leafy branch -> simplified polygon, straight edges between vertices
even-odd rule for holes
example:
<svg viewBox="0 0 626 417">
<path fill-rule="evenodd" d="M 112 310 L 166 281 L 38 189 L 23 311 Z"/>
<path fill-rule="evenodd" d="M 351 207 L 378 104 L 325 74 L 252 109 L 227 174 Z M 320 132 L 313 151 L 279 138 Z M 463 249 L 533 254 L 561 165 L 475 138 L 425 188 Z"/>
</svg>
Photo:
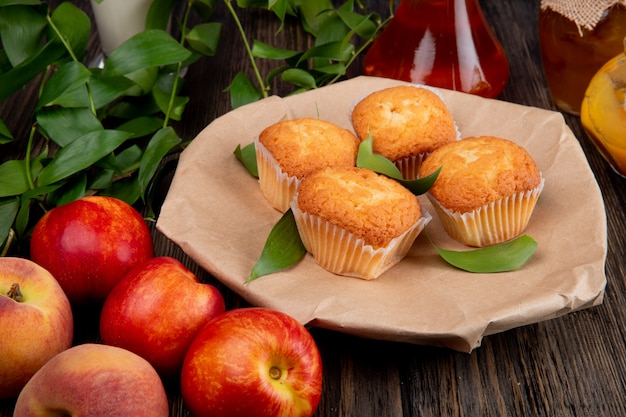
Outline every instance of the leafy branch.
<svg viewBox="0 0 626 417">
<path fill-rule="evenodd" d="M 184 70 L 202 57 L 216 54 L 222 28 L 220 23 L 211 21 L 217 0 L 185 0 L 182 16 L 174 16 L 179 39 L 175 39 L 165 30 L 177 0 L 154 0 L 146 21 L 146 29 L 111 52 L 100 68 L 86 64 L 91 22 L 87 15 L 68 1 L 62 2 L 53 10 L 44 0 L 0 0 L 0 103 L 31 83 L 39 82 L 37 105 L 33 110 L 24 159 L 10 160 L 0 164 L 0 257 L 10 250 L 26 252 L 25 243 L 35 223 L 50 208 L 92 194 L 115 196 L 131 204 L 140 203 L 146 206 L 149 217 L 154 216 L 153 200 L 161 169 L 167 156 L 178 152 L 186 146 L 171 124 L 182 119 L 189 98 L 182 94 Z M 334 83 L 346 75 L 347 70 L 386 24 L 378 14 L 368 12 L 358 0 L 348 0 L 336 8 L 330 0 L 236 0 L 238 8 L 263 7 L 280 19 L 281 31 L 288 18 L 296 18 L 313 40 L 313 46 L 307 50 L 296 51 L 274 47 L 257 39 L 250 46 L 236 9 L 230 0 L 223 0 L 243 40 L 255 77 L 254 83 L 242 72 L 235 76 L 228 88 L 233 109 L 268 96 L 273 82 L 279 79 L 294 86 L 294 93 Z M 0 145 L 15 141 L 14 135 L 0 118 Z M 277 62 L 277 67 L 263 76 L 256 65 L 259 58 Z M 43 142 L 42 151 L 34 152 L 34 143 Z M 390 16 L 396 2 L 390 0 Z M 190 26 L 192 13 L 197 24 Z"/>
<path fill-rule="evenodd" d="M 260 40 L 254 40 L 251 47 L 235 9 L 229 0 L 224 0 L 239 31 L 250 61 L 255 78 L 256 84 L 241 71 L 235 76 L 228 89 L 231 95 L 231 106 L 235 108 L 259 99 L 268 97 L 273 81 L 279 77 L 281 81 L 294 86 L 293 94 L 335 83 L 346 76 L 348 69 L 366 49 L 393 16 L 395 0 L 389 2 L 390 17 L 384 20 L 376 13 L 370 13 L 361 2 L 353 0 L 347 0 L 338 7 L 334 7 L 332 0 L 280 0 L 270 1 L 248 0 L 237 0 L 237 5 L 242 8 L 262 6 L 275 14 L 280 19 L 282 30 L 288 17 L 300 18 L 301 27 L 313 38 L 313 46 L 306 50 L 298 51 L 275 47 Z M 263 77 L 260 72 L 256 63 L 256 59 L 267 59 L 277 63 L 277 67 Z"/>
<path fill-rule="evenodd" d="M 69 2 L 62 2 L 53 11 L 47 3 L 28 0 L 0 1 L 0 35 L 3 48 L 0 52 L 0 102 L 31 83 L 39 82 L 38 99 L 32 115 L 32 122 L 23 160 L 10 160 L 0 164 L 0 255 L 5 255 L 14 242 L 17 251 L 24 251 L 24 242 L 36 221 L 50 208 L 89 194 L 110 195 L 134 204 L 140 201 L 146 203 L 151 214 L 150 198 L 160 164 L 167 155 L 186 146 L 170 124 L 171 120 L 180 120 L 189 98 L 180 95 L 182 82 L 181 71 L 203 55 L 210 56 L 215 54 L 221 28 L 219 23 L 209 22 L 215 0 L 187 0 L 179 25 L 180 39 L 176 40 L 166 30 L 167 21 L 174 8 L 175 0 L 155 0 L 148 14 L 145 31 L 134 36 L 115 50 L 105 59 L 102 68 L 86 65 L 87 47 L 91 31 L 91 21 L 85 13 Z M 12 142 L 15 138 L 4 121 L 0 119 L 0 144 Z M 44 143 L 43 150 L 33 155 L 33 143 L 38 136 Z M 187 26 L 192 12 L 200 16 L 200 23 L 191 28 Z"/>
</svg>

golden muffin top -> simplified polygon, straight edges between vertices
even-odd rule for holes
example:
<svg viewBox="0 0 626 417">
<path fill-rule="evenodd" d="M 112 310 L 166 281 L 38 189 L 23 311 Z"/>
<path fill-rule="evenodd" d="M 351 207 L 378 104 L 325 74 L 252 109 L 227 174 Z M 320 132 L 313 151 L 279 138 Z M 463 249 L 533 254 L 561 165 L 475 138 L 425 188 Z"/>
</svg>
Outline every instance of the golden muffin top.
<svg viewBox="0 0 626 417">
<path fill-rule="evenodd" d="M 463 213 L 472 211 L 492 202 L 522 192 L 532 190 L 540 184 L 541 176 L 534 160 L 526 150 L 511 140 L 490 136 L 466 138 L 443 146 L 432 152 L 422 163 L 419 174 L 421 178 L 442 167 L 440 174 L 429 192 L 436 199 L 445 207 L 455 212 Z"/>
<path fill-rule="evenodd" d="M 332 123 L 314 118 L 301 118 L 282 121 L 269 126 L 261 132 L 258 139 L 272 155 L 281 168 L 287 175 L 296 177 L 301 179 L 311 172 L 327 166 L 355 166 L 359 143 L 358 138 L 351 132 Z"/>
<path fill-rule="evenodd" d="M 374 92 L 358 102 L 355 106 L 351 115 L 353 127 L 360 140 L 365 140 L 369 133 L 373 138 L 373 150 L 391 160 L 395 161 L 405 157 L 414 156 L 429 152 L 444 144 L 457 140 L 456 127 L 452 116 L 448 108 L 438 95 L 428 89 L 411 86 L 396 86 Z"/>
<path fill-rule="evenodd" d="M 297 203 L 300 210 L 311 215 L 315 215 L 360 237 L 368 244 L 376 248 L 388 245 L 391 240 L 405 232 L 421 218 L 421 208 L 415 195 L 395 180 L 363 168 L 330 167 L 315 172 L 305 178 L 300 185 L 298 192 Z"/>
</svg>

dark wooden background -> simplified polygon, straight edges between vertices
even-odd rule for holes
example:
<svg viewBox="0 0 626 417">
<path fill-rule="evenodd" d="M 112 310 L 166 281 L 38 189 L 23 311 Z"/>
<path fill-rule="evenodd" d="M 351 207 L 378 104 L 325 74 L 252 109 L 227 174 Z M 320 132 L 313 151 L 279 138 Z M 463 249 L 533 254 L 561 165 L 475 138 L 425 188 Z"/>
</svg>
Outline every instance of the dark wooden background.
<svg viewBox="0 0 626 417">
<path fill-rule="evenodd" d="M 626 181 L 611 170 L 585 136 L 577 117 L 565 115 L 566 121 L 582 145 L 604 196 L 608 221 L 607 289 L 603 305 L 559 318 L 486 337 L 481 347 L 469 354 L 438 348 L 362 339 L 326 330 L 311 329 L 322 355 L 324 367 L 324 390 L 316 416 L 412 416 L 578 416 L 626 416 Z M 511 64 L 510 79 L 499 99 L 553 110 L 541 66 L 536 24 L 540 0 L 480 0 L 484 12 L 504 47 Z M 223 91 L 237 71 L 251 72 L 243 46 L 223 3 L 218 1 L 218 18 L 225 24 L 218 59 L 206 58 L 192 66 L 186 76 L 186 93 L 191 100 L 183 119 L 175 128 L 184 139 L 192 139 L 211 121 L 230 110 L 229 98 Z M 249 10 L 239 13 L 250 40 L 259 39 L 278 46 L 300 49 L 310 42 L 293 22 L 277 35 L 278 20 L 263 10 Z M 22 91 L 0 107 L 0 115 L 20 137 L 14 144 L 0 146 L 0 162 L 23 155 L 30 121 L 29 116 L 35 99 L 32 91 Z M 230 308 L 247 304 L 202 270 L 177 247 L 153 229 L 156 253 L 177 257 L 202 279 L 215 284 L 222 290 Z M 77 342 L 99 341 L 92 318 L 78 318 L 77 323 Z M 172 416 L 189 416 L 182 402 L 176 381 L 167 381 Z M 0 417 L 11 417 L 14 400 L 0 401 Z M 373 8 L 385 16 L 389 13 L 385 1 L 369 1 Z M 281 95 L 291 92 L 288 86 L 274 85 L 273 93 Z M 87 1 L 74 2 L 91 14 Z M 267 72 L 269 64 L 260 61 L 262 73 Z M 360 73 L 360 65 L 350 71 L 350 77 Z M 91 47 L 97 51 L 98 40 L 94 35 Z M 586 196 L 573 196 L 572 205 Z"/>
</svg>

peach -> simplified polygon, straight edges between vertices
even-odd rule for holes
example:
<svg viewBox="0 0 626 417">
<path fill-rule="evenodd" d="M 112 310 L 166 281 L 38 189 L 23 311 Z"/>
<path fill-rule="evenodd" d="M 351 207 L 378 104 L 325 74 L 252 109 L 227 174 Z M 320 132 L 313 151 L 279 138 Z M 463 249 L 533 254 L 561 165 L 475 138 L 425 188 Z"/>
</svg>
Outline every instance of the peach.
<svg viewBox="0 0 626 417">
<path fill-rule="evenodd" d="M 169 413 L 168 399 L 162 382 L 156 370 L 144 359 L 128 350 L 107 345 L 87 343 L 70 348 L 50 359 L 27 383 L 18 397 L 14 412 L 14 417 L 56 417 L 60 416 L 75 417 L 87 416 L 92 417 L 126 416 L 141 417 L 167 417 Z"/>
</svg>

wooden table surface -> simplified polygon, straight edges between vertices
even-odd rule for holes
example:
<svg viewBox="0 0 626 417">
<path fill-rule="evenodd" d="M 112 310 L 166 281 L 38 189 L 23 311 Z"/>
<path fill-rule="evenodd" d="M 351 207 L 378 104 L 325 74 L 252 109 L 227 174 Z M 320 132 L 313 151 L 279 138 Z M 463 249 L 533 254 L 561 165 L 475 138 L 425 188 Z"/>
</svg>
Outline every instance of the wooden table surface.
<svg viewBox="0 0 626 417">
<path fill-rule="evenodd" d="M 481 346 L 469 354 L 440 348 L 364 339 L 327 330 L 312 328 L 311 332 L 318 344 L 324 363 L 324 389 L 316 416 L 416 416 L 626 416 L 626 181 L 611 170 L 585 136 L 577 117 L 564 115 L 567 123 L 581 143 L 603 194 L 608 222 L 608 253 L 606 265 L 607 286 L 603 304 L 558 318 L 485 337 Z M 508 84 L 499 98 L 506 101 L 553 110 L 541 66 L 536 24 L 540 0 L 481 0 L 484 11 L 507 53 L 512 67 Z M 209 122 L 230 110 L 228 96 L 223 91 L 238 70 L 250 72 L 244 49 L 222 2 L 218 2 L 218 17 L 225 24 L 218 59 L 206 58 L 191 66 L 186 76 L 186 92 L 191 101 L 177 130 L 183 139 L 193 139 Z M 301 48 L 308 42 L 296 25 L 288 25 L 282 34 L 275 36 L 279 21 L 261 10 L 241 11 L 242 22 L 250 36 L 280 46 Z M 229 307 L 246 306 L 245 302 L 202 270 L 175 245 L 153 228 L 156 253 L 177 257 L 202 279 L 220 286 Z M 35 99 L 25 91 L 0 107 L 0 116 L 19 132 L 19 126 L 29 127 L 29 111 Z M 167 382 L 172 416 L 188 416 L 176 382 Z M 98 341 L 98 335 L 90 319 L 77 318 L 77 342 Z M 0 149 L 0 163 L 23 153 L 18 142 Z M 0 401 L 0 417 L 12 416 L 13 400 Z M 387 15 L 386 2 L 371 2 L 381 14 Z M 288 86 L 276 85 L 274 93 L 284 95 L 290 91 Z M 75 2 L 91 14 L 87 2 Z M 585 198 L 573 195 L 572 205 Z M 358 75 L 361 68 L 357 66 L 349 75 Z M 98 40 L 94 35 L 91 47 L 97 48 Z"/>
</svg>

